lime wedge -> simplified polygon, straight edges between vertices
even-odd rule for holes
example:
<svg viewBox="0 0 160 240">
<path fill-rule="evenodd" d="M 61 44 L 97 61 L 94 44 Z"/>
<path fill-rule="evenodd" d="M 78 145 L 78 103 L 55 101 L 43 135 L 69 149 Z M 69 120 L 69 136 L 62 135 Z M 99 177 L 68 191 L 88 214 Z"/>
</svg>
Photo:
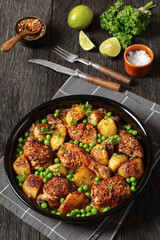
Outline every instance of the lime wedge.
<svg viewBox="0 0 160 240">
<path fill-rule="evenodd" d="M 96 47 L 86 35 L 82 30 L 81 30 L 79 34 L 79 43 L 82 48 L 86 51 L 88 51 Z"/>
<path fill-rule="evenodd" d="M 121 46 L 119 41 L 116 37 L 112 37 L 108 39 L 103 42 L 102 43 L 99 48 L 100 53 L 106 57 L 115 57 L 119 54 L 121 50 Z"/>
</svg>

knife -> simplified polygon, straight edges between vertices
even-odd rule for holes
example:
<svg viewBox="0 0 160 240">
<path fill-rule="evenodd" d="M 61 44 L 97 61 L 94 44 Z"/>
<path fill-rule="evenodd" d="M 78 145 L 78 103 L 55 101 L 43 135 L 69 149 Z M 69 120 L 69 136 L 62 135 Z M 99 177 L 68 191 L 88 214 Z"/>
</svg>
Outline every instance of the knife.
<svg viewBox="0 0 160 240">
<path fill-rule="evenodd" d="M 40 59 L 30 59 L 29 62 L 36 63 L 50 68 L 56 71 L 57 72 L 63 73 L 67 75 L 74 76 L 87 81 L 94 84 L 99 85 L 106 88 L 116 91 L 120 91 L 120 89 L 121 85 L 117 83 L 112 82 L 108 80 L 103 79 L 98 77 L 92 76 L 88 74 L 82 72 L 78 70 L 74 70 L 63 66 L 46 60 Z"/>
</svg>

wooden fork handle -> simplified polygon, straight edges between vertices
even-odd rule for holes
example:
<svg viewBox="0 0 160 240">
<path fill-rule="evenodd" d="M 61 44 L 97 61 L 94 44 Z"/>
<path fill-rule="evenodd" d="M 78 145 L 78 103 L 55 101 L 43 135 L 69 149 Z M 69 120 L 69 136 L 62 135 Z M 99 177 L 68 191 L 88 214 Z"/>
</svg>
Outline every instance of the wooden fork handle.
<svg viewBox="0 0 160 240">
<path fill-rule="evenodd" d="M 115 79 L 117 79 L 117 80 L 122 82 L 126 84 L 130 84 L 132 79 L 128 76 L 124 75 L 120 73 L 105 66 L 100 65 L 98 64 L 92 63 L 92 67 L 105 74 L 106 75 L 107 75 Z"/>
<path fill-rule="evenodd" d="M 116 91 L 120 91 L 120 89 L 121 85 L 117 83 L 112 82 L 104 79 L 93 76 L 92 76 L 88 74 L 87 76 L 86 74 L 86 81 L 90 82 L 97 85 L 110 89 Z"/>
<path fill-rule="evenodd" d="M 23 32 L 19 34 L 12 38 L 6 42 L 1 46 L 1 51 L 6 52 L 10 51 L 19 40 L 23 38 L 26 34 L 27 33 L 24 34 Z"/>
</svg>

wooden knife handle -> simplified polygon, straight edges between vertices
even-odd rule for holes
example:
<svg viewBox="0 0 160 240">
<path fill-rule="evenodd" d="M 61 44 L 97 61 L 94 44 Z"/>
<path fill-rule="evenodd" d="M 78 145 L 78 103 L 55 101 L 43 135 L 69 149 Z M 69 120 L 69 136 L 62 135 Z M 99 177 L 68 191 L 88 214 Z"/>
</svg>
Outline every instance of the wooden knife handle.
<svg viewBox="0 0 160 240">
<path fill-rule="evenodd" d="M 100 65 L 98 69 L 98 71 L 99 71 L 109 76 L 122 82 L 128 84 L 130 84 L 131 80 L 131 78 L 127 76 L 117 72 L 116 71 L 109 68 L 105 66 Z"/>
<path fill-rule="evenodd" d="M 120 91 L 120 89 L 121 85 L 117 83 L 112 82 L 104 79 L 92 76 L 88 74 L 85 79 L 87 79 L 85 80 L 94 84 L 99 85 L 106 88 L 116 91 Z"/>
</svg>

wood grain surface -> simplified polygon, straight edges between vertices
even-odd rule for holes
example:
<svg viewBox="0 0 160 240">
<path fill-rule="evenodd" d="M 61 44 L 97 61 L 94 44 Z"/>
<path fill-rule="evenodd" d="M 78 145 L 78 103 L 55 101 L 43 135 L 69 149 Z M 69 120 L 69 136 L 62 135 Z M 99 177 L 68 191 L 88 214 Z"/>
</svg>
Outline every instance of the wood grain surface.
<svg viewBox="0 0 160 240">
<path fill-rule="evenodd" d="M 50 60 L 74 69 L 78 68 L 86 73 L 103 78 L 105 78 L 104 74 L 100 73 L 93 69 L 80 63 L 70 63 L 62 59 L 52 52 L 53 48 L 58 45 L 72 52 L 81 56 L 125 74 L 123 59 L 123 52 L 115 59 L 104 58 L 98 51 L 98 47 L 91 52 L 86 52 L 80 47 L 78 38 L 79 32 L 69 27 L 67 23 L 67 16 L 70 10 L 76 5 L 83 4 L 90 6 L 94 13 L 94 18 L 90 27 L 84 31 L 97 46 L 110 36 L 107 32 L 100 30 L 99 21 L 99 15 L 109 7 L 115 1 L 109 0 L 75 0 L 38 0 L 40 1 L 27 0 L 23 1 L 19 0 L 14 1 L 10 0 L 1 0 L 0 5 L 0 34 L 1 32 L 0 45 L 1 45 L 10 38 L 15 35 L 14 30 L 14 24 L 18 19 L 28 15 L 41 17 L 47 23 L 47 42 L 43 47 L 35 49 L 26 48 L 18 43 L 13 50 L 7 53 L 0 53 L 0 135 L 1 139 L 0 156 L 4 154 L 5 145 L 11 131 L 21 118 L 36 106 L 49 100 L 58 90 L 68 77 L 64 75 L 47 68 L 29 63 L 26 59 L 35 58 L 40 58 Z M 116 239 L 131 240 L 156 240 L 160 239 L 160 211 L 159 202 L 160 194 L 159 190 L 160 174 L 160 162 L 153 173 L 146 187 L 137 199 L 121 229 Z M 139 79 L 134 79 L 132 86 L 122 85 L 127 89 L 143 97 L 160 104 L 160 33 L 159 29 L 160 23 L 160 8 L 158 0 L 156 0 L 157 7 L 152 10 L 152 20 L 147 30 L 141 36 L 134 38 L 134 43 L 140 43 L 149 46 L 153 51 L 155 56 L 151 73 L 147 77 Z M 42 236 L 39 232 L 23 222 L 7 210 L 0 206 L 0 239 L 11 240 L 47 240 L 47 237 Z M 126 3 L 138 8 L 146 4 L 149 1 L 138 0 L 132 1 L 126 0 Z M 108 76 L 107 79 L 111 80 Z"/>
</svg>

